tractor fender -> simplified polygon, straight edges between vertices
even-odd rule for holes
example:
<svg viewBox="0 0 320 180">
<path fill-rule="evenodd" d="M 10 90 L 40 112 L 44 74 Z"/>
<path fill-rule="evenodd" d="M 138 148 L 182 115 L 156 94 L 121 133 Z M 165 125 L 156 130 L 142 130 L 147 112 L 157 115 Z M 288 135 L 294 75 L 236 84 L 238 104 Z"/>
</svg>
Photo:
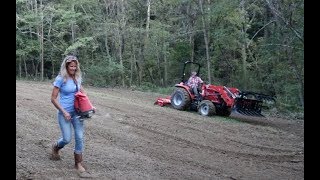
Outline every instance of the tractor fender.
<svg viewBox="0 0 320 180">
<path fill-rule="evenodd" d="M 186 85 L 182 82 L 180 82 L 180 83 L 175 85 L 175 87 L 180 88 L 182 88 L 186 90 L 191 98 L 192 100 L 194 97 L 194 93 L 193 95 L 190 91 L 190 87 Z"/>
</svg>

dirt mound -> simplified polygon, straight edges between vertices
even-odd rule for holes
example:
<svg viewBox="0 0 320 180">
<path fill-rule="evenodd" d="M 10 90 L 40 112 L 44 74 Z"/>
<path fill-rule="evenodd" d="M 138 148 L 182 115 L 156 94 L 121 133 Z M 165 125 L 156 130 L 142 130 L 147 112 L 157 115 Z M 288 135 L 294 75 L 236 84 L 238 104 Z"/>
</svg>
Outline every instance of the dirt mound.
<svg viewBox="0 0 320 180">
<path fill-rule="evenodd" d="M 299 180 L 304 179 L 304 122 L 300 120 L 288 120 L 277 118 L 255 118 L 246 116 L 232 115 L 228 118 L 218 117 L 205 117 L 192 112 L 179 111 L 168 107 L 161 107 L 153 104 L 157 97 L 162 97 L 164 95 L 121 89 L 86 87 L 87 92 L 97 111 L 93 118 L 86 122 L 84 162 L 95 179 L 284 179 Z M 62 161 L 53 161 L 49 160 L 50 145 L 60 134 L 56 116 L 56 110 L 50 101 L 52 87 L 49 82 L 38 82 L 16 81 L 16 179 L 78 179 L 80 175 L 74 170 L 73 149 L 73 141 L 61 151 Z"/>
</svg>

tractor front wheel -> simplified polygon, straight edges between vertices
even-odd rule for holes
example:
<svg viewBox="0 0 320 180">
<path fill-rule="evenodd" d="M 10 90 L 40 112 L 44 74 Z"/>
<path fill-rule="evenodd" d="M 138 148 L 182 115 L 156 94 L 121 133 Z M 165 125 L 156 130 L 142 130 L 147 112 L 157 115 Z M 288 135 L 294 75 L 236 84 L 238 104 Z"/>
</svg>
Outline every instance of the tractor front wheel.
<svg viewBox="0 0 320 180">
<path fill-rule="evenodd" d="M 211 116 L 215 114 L 216 114 L 216 109 L 214 105 L 211 101 L 207 100 L 204 100 L 200 102 L 198 106 L 198 112 L 200 115 L 207 116 Z"/>
</svg>

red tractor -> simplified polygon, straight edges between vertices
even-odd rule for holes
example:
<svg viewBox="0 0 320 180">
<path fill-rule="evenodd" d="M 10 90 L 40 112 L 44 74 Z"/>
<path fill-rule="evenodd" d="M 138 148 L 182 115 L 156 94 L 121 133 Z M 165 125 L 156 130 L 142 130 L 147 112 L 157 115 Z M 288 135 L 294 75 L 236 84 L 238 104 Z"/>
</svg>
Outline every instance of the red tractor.
<svg viewBox="0 0 320 180">
<path fill-rule="evenodd" d="M 189 61 L 188 61 L 184 63 L 183 70 L 183 74 L 180 83 L 175 85 L 176 88 L 172 95 L 165 98 L 158 98 L 155 104 L 162 106 L 169 104 L 174 108 L 178 110 L 193 110 L 198 111 L 199 114 L 206 116 L 218 115 L 223 116 L 229 116 L 232 111 L 236 111 L 241 114 L 255 116 L 263 116 L 261 113 L 261 108 L 265 102 L 272 103 L 276 102 L 274 98 L 270 96 L 258 93 L 252 92 L 242 92 L 238 89 L 233 87 L 220 86 L 202 83 L 199 87 L 198 90 L 201 95 L 200 98 L 195 96 L 188 85 L 185 76 L 186 66 L 188 70 L 196 71 L 199 76 L 201 64 Z"/>
</svg>

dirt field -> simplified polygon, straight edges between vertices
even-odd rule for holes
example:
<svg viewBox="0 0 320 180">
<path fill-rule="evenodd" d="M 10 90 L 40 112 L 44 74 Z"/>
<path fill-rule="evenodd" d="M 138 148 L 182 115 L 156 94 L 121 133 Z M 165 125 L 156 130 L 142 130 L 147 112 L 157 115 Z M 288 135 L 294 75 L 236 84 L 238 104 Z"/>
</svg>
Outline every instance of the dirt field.
<svg viewBox="0 0 320 180">
<path fill-rule="evenodd" d="M 194 112 L 179 111 L 168 107 L 161 107 L 153 104 L 157 97 L 165 97 L 166 95 L 108 88 L 98 88 L 86 87 L 87 92 L 97 111 L 93 118 L 85 122 L 86 129 L 85 136 L 84 162 L 94 179 L 201 179 L 238 180 L 242 179 L 263 180 L 283 179 L 298 180 L 304 179 L 304 120 L 289 120 L 277 118 L 252 118 L 232 115 L 228 118 L 218 117 L 203 117 Z M 62 161 L 53 161 L 49 159 L 51 143 L 59 137 L 60 133 L 56 117 L 56 110 L 50 100 L 52 87 L 50 82 L 29 82 L 16 80 L 16 179 L 80 179 L 74 168 L 73 151 L 73 141 L 61 150 Z"/>
</svg>

